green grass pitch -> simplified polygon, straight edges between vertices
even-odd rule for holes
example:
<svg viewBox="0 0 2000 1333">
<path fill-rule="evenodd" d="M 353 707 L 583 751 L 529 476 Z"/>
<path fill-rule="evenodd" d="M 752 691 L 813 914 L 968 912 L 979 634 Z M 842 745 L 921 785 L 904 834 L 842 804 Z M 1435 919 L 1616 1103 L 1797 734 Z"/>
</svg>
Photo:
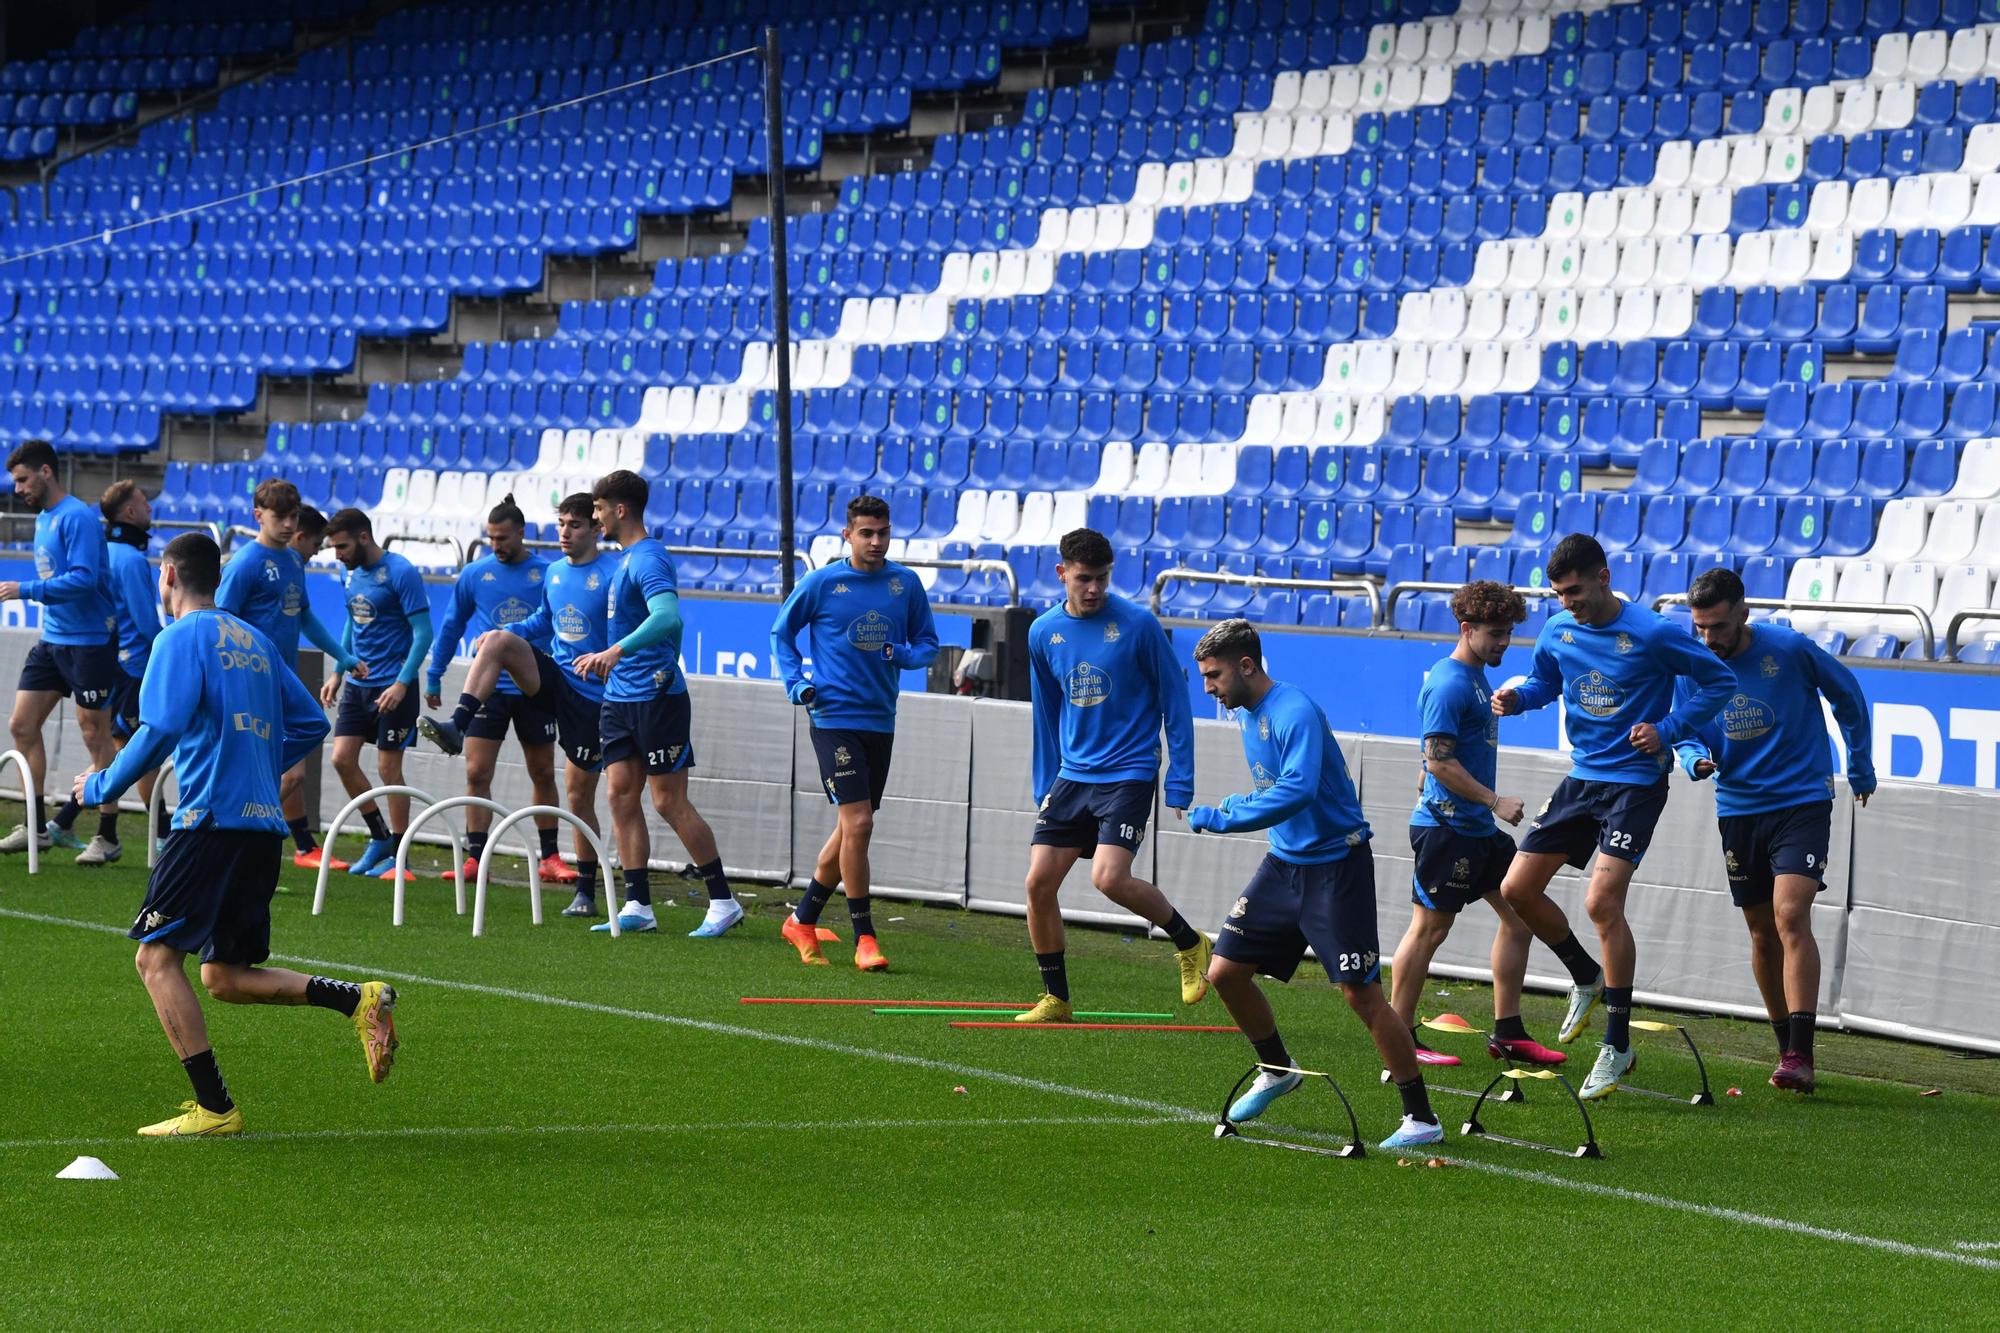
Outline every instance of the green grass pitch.
<svg viewBox="0 0 2000 1333">
<path fill-rule="evenodd" d="M 1038 987 L 1020 921 L 884 902 L 875 909 L 893 973 L 863 977 L 832 944 L 833 968 L 803 969 L 777 935 L 788 894 L 757 884 L 746 924 L 720 942 L 688 941 L 698 906 L 662 908 L 660 934 L 613 941 L 555 915 L 567 895 L 547 894 L 548 925 L 533 929 L 519 884 L 496 890 L 485 939 L 474 941 L 443 884 L 412 891 L 408 926 L 390 928 L 388 885 L 336 877 L 326 916 L 310 916 L 312 876 L 288 869 L 275 909 L 275 951 L 301 970 L 396 980 L 403 1049 L 389 1082 L 371 1086 L 350 1027 L 324 1010 L 207 1006 L 215 1047 L 251 1133 L 232 1142 L 140 1142 L 131 1133 L 189 1096 L 119 937 L 143 895 L 142 865 L 80 872 L 58 852 L 32 880 L 18 857 L 0 866 L 0 963 L 10 1120 L 0 1137 L 0 1327 L 716 1327 L 1126 1328 L 1641 1324 L 1790 1326 L 1836 1312 L 1870 1326 L 2000 1324 L 2000 1070 L 1922 1047 L 1823 1034 L 1818 1097 L 1794 1100 L 1766 1087 L 1773 1045 L 1764 1025 L 1691 1018 L 1720 1098 L 1712 1110 L 1618 1096 L 1594 1109 L 1606 1160 L 1574 1161 L 1457 1137 L 1468 1101 L 1439 1095 L 1450 1167 L 1335 1160 L 1213 1139 L 1213 1113 L 1250 1056 L 1234 1035 L 966 1031 L 865 1009 L 742 1006 L 742 995 L 1025 1002 Z M 1366 1038 L 1323 977 L 1302 972 L 1274 998 L 1294 1054 L 1341 1077 L 1372 1146 L 1398 1119 Z M 1178 1022 L 1227 1022 L 1217 1001 L 1181 1010 L 1168 946 L 1107 931 L 1071 931 L 1076 998 L 1094 1009 L 1176 1011 Z M 1489 1112 L 1488 1128 L 1555 1139 L 1574 1131 L 1539 1084 L 1531 1107 Z M 1693 1063 L 1658 1036 L 1643 1038 L 1640 1074 L 1651 1087 L 1693 1087 Z M 1434 979 L 1424 1003 L 1484 1026 L 1491 1009 L 1480 986 Z M 1320 1133 L 1336 1128 L 1332 1096 L 1308 1091 L 1280 1102 L 1269 1119 Z M 87 1152 L 119 1172 L 116 1184 L 56 1181 L 56 1171 Z M 1469 1039 L 1434 1039 L 1473 1058 L 1433 1082 L 1481 1082 L 1490 1065 Z M 1530 1025 L 1551 1034 L 1557 1001 L 1531 997 Z"/>
</svg>

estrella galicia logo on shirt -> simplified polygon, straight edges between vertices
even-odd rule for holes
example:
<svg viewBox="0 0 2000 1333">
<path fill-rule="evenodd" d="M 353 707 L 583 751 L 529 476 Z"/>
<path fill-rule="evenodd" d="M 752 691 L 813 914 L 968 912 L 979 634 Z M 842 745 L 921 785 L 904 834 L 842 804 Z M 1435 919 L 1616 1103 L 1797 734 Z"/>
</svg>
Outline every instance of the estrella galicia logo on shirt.
<svg viewBox="0 0 2000 1333">
<path fill-rule="evenodd" d="M 1277 777 L 1261 763 L 1252 764 L 1251 775 L 1255 786 L 1259 792 L 1269 789 L 1275 785 Z"/>
<path fill-rule="evenodd" d="M 1746 741 L 1760 737 L 1771 731 L 1774 724 L 1772 710 L 1764 702 L 1739 692 L 1730 699 L 1723 709 L 1719 719 L 1727 738 L 1732 741 Z"/>
<path fill-rule="evenodd" d="M 356 626 L 365 626 L 371 624 L 376 617 L 374 605 L 364 594 L 355 594 L 348 599 L 348 610 L 350 618 Z"/>
<path fill-rule="evenodd" d="M 495 625 L 504 626 L 515 624 L 528 618 L 532 613 L 532 608 L 524 601 L 512 596 L 501 601 L 492 612 Z"/>
<path fill-rule="evenodd" d="M 879 652 L 890 641 L 891 627 L 889 619 L 878 611 L 869 610 L 854 620 L 849 626 L 847 636 L 852 644 L 865 652 Z"/>
<path fill-rule="evenodd" d="M 1110 696 L 1110 681 L 1106 672 L 1086 662 L 1081 662 L 1069 672 L 1066 681 L 1069 700 L 1073 706 L 1081 708 L 1094 707 L 1106 701 Z"/>
<path fill-rule="evenodd" d="M 54 565 L 47 551 L 37 545 L 35 552 L 35 562 L 39 578 L 46 580 L 54 576 Z"/>
<path fill-rule="evenodd" d="M 1595 717 L 1609 717 L 1615 715 L 1624 705 L 1624 692 L 1619 684 L 1601 672 L 1593 670 L 1577 678 L 1574 685 L 1576 705 L 1582 712 Z"/>
<path fill-rule="evenodd" d="M 588 619 L 582 612 L 572 605 L 565 604 L 557 613 L 555 619 L 555 631 L 565 642 L 580 642 L 588 636 L 590 627 Z"/>
<path fill-rule="evenodd" d="M 217 617 L 218 635 L 215 648 L 224 669 L 243 669 L 258 674 L 268 673 L 270 669 L 268 658 L 261 650 L 254 633 L 248 627 L 226 617 Z"/>
<path fill-rule="evenodd" d="M 295 618 L 301 614 L 304 601 L 302 586 L 297 583 L 292 583 L 285 590 L 281 612 L 284 616 Z M 274 576 L 276 571 L 274 566 L 265 566 Z"/>
</svg>

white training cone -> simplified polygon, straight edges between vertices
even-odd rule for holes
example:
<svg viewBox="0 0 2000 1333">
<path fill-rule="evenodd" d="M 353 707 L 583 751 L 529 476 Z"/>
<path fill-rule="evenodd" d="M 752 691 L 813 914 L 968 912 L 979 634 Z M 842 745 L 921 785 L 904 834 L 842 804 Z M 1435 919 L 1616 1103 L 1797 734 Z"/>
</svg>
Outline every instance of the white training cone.
<svg viewBox="0 0 2000 1333">
<path fill-rule="evenodd" d="M 57 1174 L 57 1179 L 84 1180 L 115 1180 L 119 1178 L 104 1162 L 93 1156 L 80 1156 Z"/>
</svg>

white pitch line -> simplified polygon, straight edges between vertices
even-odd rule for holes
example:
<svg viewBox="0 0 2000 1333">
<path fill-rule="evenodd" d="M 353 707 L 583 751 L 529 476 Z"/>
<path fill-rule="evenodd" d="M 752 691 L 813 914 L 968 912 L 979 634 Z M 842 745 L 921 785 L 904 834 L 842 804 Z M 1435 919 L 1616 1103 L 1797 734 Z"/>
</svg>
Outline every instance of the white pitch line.
<svg viewBox="0 0 2000 1333">
<path fill-rule="evenodd" d="M 1993 1251 L 2000 1250 L 2000 1241 L 1957 1241 L 1953 1243 L 1955 1249 L 1962 1251 Z"/>
<path fill-rule="evenodd" d="M 834 1120 L 685 1122 L 681 1123 L 517 1126 L 442 1126 L 251 1132 L 216 1142 L 270 1143 L 333 1140 L 482 1137 L 550 1137 L 607 1134 L 675 1134 L 733 1132 L 791 1132 L 1064 1126 L 1142 1127 L 1186 1124 L 1199 1117 L 1052 1116 L 1048 1117 L 984 1117 L 911 1119 L 867 1118 Z M 0 1151 L 137 1145 L 147 1141 L 128 1136 L 0 1140 Z"/>
<path fill-rule="evenodd" d="M 627 1008 L 503 987 L 370 968 L 363 965 L 273 953 L 276 961 L 624 1018 L 942 1072 L 1047 1093 L 1075 1097 L 1190 1122 L 1211 1120 L 1212 1113 L 1162 1102 L 935 1059 L 688 1017 Z M 2000 1260 L 1960 1250 L 1934 1248 L 1654 1193 L 1601 1184 L 1476 1159 L 1443 1158 L 1452 1165 L 1515 1180 L 1889 1253 L 2000 1272 Z M 1 917 L 120 935 L 126 934 L 119 926 L 0 908 Z M 1307 1131 L 1303 1136 L 1337 1142 L 1343 1139 Z M 1418 1150 L 1412 1156 L 1437 1155 Z"/>
</svg>

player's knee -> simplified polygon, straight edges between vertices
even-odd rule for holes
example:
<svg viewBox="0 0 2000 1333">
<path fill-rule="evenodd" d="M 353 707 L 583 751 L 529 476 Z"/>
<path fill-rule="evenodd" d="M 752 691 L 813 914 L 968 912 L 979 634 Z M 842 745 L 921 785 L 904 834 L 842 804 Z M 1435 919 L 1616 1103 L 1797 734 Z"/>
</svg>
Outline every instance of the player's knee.
<svg viewBox="0 0 2000 1333">
<path fill-rule="evenodd" d="M 853 839 L 864 844 L 872 835 L 875 813 L 865 804 L 857 803 L 841 808 L 839 824 L 843 840 Z"/>
<path fill-rule="evenodd" d="M 1370 1021 L 1383 1004 L 1380 985 L 1343 982 L 1339 987 L 1346 1002 L 1352 1011 L 1365 1022 Z"/>
<path fill-rule="evenodd" d="M 1051 903 L 1056 898 L 1060 885 L 1060 880 L 1052 880 L 1031 872 L 1025 882 L 1025 893 L 1031 905 L 1043 905 Z"/>
<path fill-rule="evenodd" d="M 1586 913 L 1594 924 L 1601 926 L 1617 923 L 1623 919 L 1623 904 L 1619 895 L 1593 887 L 1586 893 L 1585 904 Z"/>
<path fill-rule="evenodd" d="M 220 968 L 209 965 L 201 969 L 202 984 L 212 999 L 224 1003 L 248 1003 L 248 998 L 238 985 L 233 970 Z"/>
<path fill-rule="evenodd" d="M 1093 863 L 1091 875 L 1091 884 L 1100 892 L 1107 892 L 1120 886 L 1130 876 L 1127 871 L 1107 865 L 1105 859 L 1101 858 Z"/>
<path fill-rule="evenodd" d="M 135 967 L 140 977 L 150 983 L 154 978 L 163 975 L 180 966 L 176 952 L 156 944 L 141 944 L 135 952 Z"/>
<path fill-rule="evenodd" d="M 20 714 L 10 714 L 9 723 L 10 736 L 17 746 L 25 746 L 39 738 L 39 727 L 32 724 L 30 719 Z"/>
</svg>

